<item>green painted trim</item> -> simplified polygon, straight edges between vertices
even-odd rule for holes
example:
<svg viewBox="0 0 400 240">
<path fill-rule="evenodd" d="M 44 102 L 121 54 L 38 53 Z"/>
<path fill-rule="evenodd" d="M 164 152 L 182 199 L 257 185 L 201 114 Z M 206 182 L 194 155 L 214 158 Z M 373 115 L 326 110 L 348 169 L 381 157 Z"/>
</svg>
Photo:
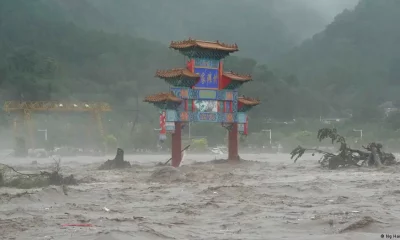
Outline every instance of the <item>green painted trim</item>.
<svg viewBox="0 0 400 240">
<path fill-rule="evenodd" d="M 241 85 L 244 83 L 236 81 L 230 81 L 232 82 L 228 84 L 224 89 L 229 90 L 227 89 L 232 90 L 233 90 L 238 88 L 242 86 Z"/>
<path fill-rule="evenodd" d="M 171 85 L 177 87 L 187 87 L 189 88 L 193 86 L 197 83 L 197 80 L 194 78 L 183 78 L 179 77 L 177 78 L 173 78 L 165 79 L 166 82 Z"/>
<path fill-rule="evenodd" d="M 253 108 L 253 106 L 245 106 L 247 105 L 243 106 L 239 109 L 238 108 L 238 112 L 247 112 Z"/>
<path fill-rule="evenodd" d="M 226 101 L 218 101 L 219 107 L 219 112 L 224 112 L 224 102 Z"/>
<path fill-rule="evenodd" d="M 172 110 L 176 110 L 178 108 L 180 104 L 179 103 L 171 102 L 156 102 L 158 103 L 153 103 L 154 106 L 161 110 L 168 110 L 168 109 Z"/>
<path fill-rule="evenodd" d="M 195 47 L 193 47 L 189 49 L 179 49 L 178 51 L 182 54 L 190 58 L 208 58 L 218 60 L 220 60 L 230 55 L 230 53 L 224 51 L 220 51 L 206 50 L 201 48 Z"/>
<path fill-rule="evenodd" d="M 188 111 L 192 111 L 193 104 L 193 100 L 191 99 L 187 99 L 185 100 L 189 103 L 187 104 L 188 106 Z"/>
</svg>

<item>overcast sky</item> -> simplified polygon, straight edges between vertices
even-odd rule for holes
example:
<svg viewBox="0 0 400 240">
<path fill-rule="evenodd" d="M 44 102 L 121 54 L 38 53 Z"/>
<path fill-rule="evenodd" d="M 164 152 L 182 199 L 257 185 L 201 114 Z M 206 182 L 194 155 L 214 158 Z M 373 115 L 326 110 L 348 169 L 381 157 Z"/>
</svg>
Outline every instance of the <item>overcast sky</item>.
<svg viewBox="0 0 400 240">
<path fill-rule="evenodd" d="M 345 8 L 351 9 L 357 4 L 359 0 L 290 0 L 293 1 L 304 2 L 304 4 L 306 4 L 320 12 L 322 16 L 326 17 L 327 20 L 333 20 L 333 19 L 338 13 L 342 12 Z M 385 1 L 383 0 L 376 0 L 379 1 Z"/>
</svg>

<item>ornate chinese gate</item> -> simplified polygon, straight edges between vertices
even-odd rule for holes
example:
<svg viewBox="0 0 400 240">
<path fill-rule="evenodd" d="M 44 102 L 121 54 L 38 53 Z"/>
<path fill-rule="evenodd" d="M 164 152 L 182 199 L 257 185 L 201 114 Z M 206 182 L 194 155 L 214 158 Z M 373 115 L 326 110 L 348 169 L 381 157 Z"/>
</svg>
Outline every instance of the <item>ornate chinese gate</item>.
<svg viewBox="0 0 400 240">
<path fill-rule="evenodd" d="M 190 122 L 209 122 L 220 123 L 229 131 L 228 138 L 228 160 L 239 160 L 238 149 L 238 133 L 247 134 L 247 128 L 248 120 L 246 112 L 260 103 L 258 100 L 238 95 L 238 88 L 244 83 L 252 80 L 250 75 L 242 75 L 231 72 L 223 72 L 223 59 L 231 53 L 238 51 L 237 44 L 231 45 L 215 42 L 203 41 L 190 39 L 185 41 L 171 42 L 170 47 L 178 51 L 189 58 L 186 68 L 178 68 L 162 71 L 157 71 L 156 76 L 164 80 L 172 86 L 170 92 L 157 94 L 146 97 L 144 101 L 152 103 L 161 110 L 160 121 L 160 139 L 164 139 L 167 132 L 172 133 L 172 166 L 179 167 L 181 160 L 181 130 L 184 124 Z"/>
</svg>

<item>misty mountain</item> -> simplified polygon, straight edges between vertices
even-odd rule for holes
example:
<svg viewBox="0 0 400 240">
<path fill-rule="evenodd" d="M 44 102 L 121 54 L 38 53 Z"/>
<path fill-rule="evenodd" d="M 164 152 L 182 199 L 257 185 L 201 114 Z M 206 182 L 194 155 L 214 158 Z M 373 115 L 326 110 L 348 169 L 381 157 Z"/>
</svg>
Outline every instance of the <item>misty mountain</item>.
<svg viewBox="0 0 400 240">
<path fill-rule="evenodd" d="M 268 1 L 255 1 L 260 5 L 262 4 L 271 9 L 271 13 L 278 19 L 282 21 L 294 38 L 296 43 L 300 43 L 306 39 L 323 30 L 328 24 L 332 22 L 335 16 L 346 9 L 352 9 L 357 4 L 358 0 L 284 0 L 270 0 Z"/>
<path fill-rule="evenodd" d="M 253 58 L 263 61 L 269 61 L 284 53 L 305 39 L 322 30 L 332 19 L 332 13 L 337 13 L 347 7 L 352 7 L 357 0 L 319 0 L 319 5 L 309 0 L 212 0 L 145 0 L 73 0 L 69 1 L 57 0 L 44 0 L 56 2 L 64 8 L 70 20 L 82 26 L 106 30 L 110 32 L 127 33 L 137 37 L 141 37 L 166 43 L 172 40 L 177 40 L 190 37 L 199 39 L 218 40 L 225 42 L 236 42 L 242 49 L 239 55 Z"/>
<path fill-rule="evenodd" d="M 280 68 L 286 71 L 290 71 L 298 77 L 300 82 L 316 92 L 322 97 L 330 100 L 331 104 L 340 109 L 353 108 L 364 106 L 374 107 L 386 101 L 400 102 L 400 97 L 398 93 L 400 89 L 400 49 L 397 45 L 400 41 L 400 33 L 396 24 L 400 21 L 400 1 L 394 0 L 377 1 L 373 0 L 363 0 L 352 10 L 347 10 L 335 17 L 334 21 L 323 31 L 293 50 L 279 61 Z"/>
<path fill-rule="evenodd" d="M 158 89 L 163 89 L 163 83 L 153 78 L 155 69 L 180 66 L 182 59 L 167 49 L 167 44 L 170 39 L 180 39 L 191 36 L 176 37 L 183 31 L 209 34 L 205 39 L 225 35 L 227 42 L 238 37 L 238 43 L 244 55 L 254 50 L 260 57 L 266 56 L 274 59 L 296 42 L 283 21 L 275 17 L 279 15 L 295 15 L 302 16 L 296 5 L 292 4 L 293 11 L 278 5 L 290 0 L 270 1 L 262 8 L 257 0 L 233 1 L 226 7 L 223 0 L 215 2 L 222 10 L 208 13 L 209 17 L 204 19 L 204 26 L 181 1 L 181 5 L 158 0 L 141 2 L 128 0 L 118 0 L 118 4 L 106 0 L 90 1 L 35 0 L 29 1 L 17 0 L 2 1 L 1 49 L 3 56 L 17 56 L 31 53 L 17 50 L 24 47 L 32 48 L 40 55 L 48 56 L 55 59 L 59 65 L 53 90 L 65 96 L 93 98 L 104 96 L 113 102 L 126 102 L 122 94 L 116 94 L 120 99 L 99 93 L 111 88 L 117 91 L 135 92 L 138 84 L 145 89 L 141 94 L 153 92 Z M 280 61 L 274 63 L 283 72 L 278 74 L 250 59 L 238 59 L 235 64 L 230 64 L 235 58 L 228 59 L 227 67 L 239 72 L 252 73 L 256 79 L 252 85 L 244 86 L 243 91 L 255 96 L 267 95 L 264 114 L 285 118 L 319 114 L 327 107 L 327 101 L 336 110 L 352 108 L 368 100 L 375 105 L 385 101 L 397 101 L 398 57 L 398 34 L 392 24 L 398 20 L 398 2 L 394 0 L 380 2 L 364 0 L 353 10 L 344 11 L 323 31 L 282 57 Z M 35 78 L 36 83 L 23 78 L 17 84 L 12 72 L 3 75 L 4 96 L 18 96 L 21 91 L 36 100 L 47 90 L 45 82 Z M 261 36 L 257 38 L 252 34 L 253 28 L 237 18 L 233 24 L 227 24 L 233 11 L 245 13 L 244 3 L 251 7 L 253 15 L 235 14 L 250 19 L 254 18 L 254 26 L 263 26 L 267 31 L 257 31 Z M 193 1 L 189 5 L 198 10 L 205 6 L 205 2 Z M 154 42 L 142 38 L 147 36 L 138 34 L 146 32 L 154 38 L 158 35 L 160 39 Z M 266 12 L 272 12 L 264 18 L 272 19 L 266 23 L 256 18 Z M 111 34 L 112 30 L 128 33 L 127 29 L 131 29 L 128 36 Z M 213 20 L 219 24 L 214 28 L 206 29 Z M 178 15 L 189 21 L 176 21 Z M 224 13 L 228 18 L 222 19 L 217 13 Z M 161 7 L 164 11 L 155 10 L 154 5 Z M 312 5 L 304 5 L 303 9 L 310 9 Z M 265 42 L 267 36 L 274 41 Z M 315 107 L 305 107 L 301 104 L 313 105 Z M 123 22 L 135 25 L 131 28 Z M 95 31 L 91 29 L 104 29 L 104 31 Z M 293 73 L 288 78 L 286 73 Z M 267 56 L 267 52 L 275 52 Z M 149 18 L 149 21 L 139 20 Z M 235 30 L 242 28 L 242 32 Z M 3 66 L 7 67 L 7 61 Z"/>
<path fill-rule="evenodd" d="M 146 95 L 168 90 L 168 86 L 164 81 L 154 77 L 156 70 L 184 66 L 185 61 L 184 57 L 169 49 L 167 44 L 127 35 L 110 33 L 86 28 L 77 23 L 71 23 L 64 5 L 54 1 L 32 0 L 2 0 L 0 4 L 0 56 L 0 96 L 2 100 L 52 100 L 107 101 L 114 107 L 114 115 L 133 114 L 119 109 L 134 109 L 138 107 L 136 102 L 138 97 L 142 116 L 154 114 L 155 110 L 152 106 L 141 101 Z M 226 58 L 225 70 L 254 75 L 254 82 L 247 84 L 240 89 L 241 94 L 261 98 L 264 110 L 251 112 L 254 120 L 263 118 L 269 115 L 284 119 L 313 114 L 313 108 L 308 107 L 310 104 L 320 106 L 322 102 L 316 102 L 311 93 L 299 85 L 295 76 L 278 75 L 266 66 L 258 63 L 254 59 L 234 57 Z M 74 5 L 68 5 L 72 10 Z M 89 11 L 91 6 L 87 5 Z"/>
<path fill-rule="evenodd" d="M 124 104 L 129 98 L 138 94 L 139 85 L 142 93 L 150 92 L 162 88 L 164 83 L 153 78 L 154 73 L 157 68 L 165 68 L 175 66 L 183 60 L 161 43 L 133 37 L 106 33 L 101 31 L 84 29 L 68 21 L 68 16 L 63 15 L 64 10 L 57 5 L 49 4 L 45 1 L 37 0 L 28 1 L 22 0 L 2 0 L 0 4 L 0 53 L 2 57 L 0 61 L 0 72 L 1 96 L 2 100 L 11 99 L 18 99 L 21 95 L 30 100 L 40 100 L 47 99 L 50 93 L 56 99 L 80 99 L 109 101 Z M 53 87 L 49 94 L 49 83 Z M 123 90 L 130 94 L 122 94 Z M 116 96 L 110 97 L 110 92 Z"/>
<path fill-rule="evenodd" d="M 186 5 L 172 5 L 160 0 L 146 1 L 132 11 L 129 4 L 137 5 L 137 1 L 119 0 L 121 6 L 110 1 L 100 0 L 95 5 L 93 1 L 31 0 L 1 0 L 0 5 L 0 56 L 0 96 L 2 100 L 54 100 L 107 101 L 113 106 L 112 121 L 107 123 L 119 139 L 125 139 L 128 145 L 129 133 L 120 127 L 133 117 L 133 109 L 140 108 L 141 131 L 152 131 L 157 123 L 156 110 L 150 105 L 140 101 L 145 95 L 168 90 L 168 86 L 161 80 L 153 77 L 156 70 L 184 66 L 184 58 L 168 48 L 169 40 L 193 37 L 208 39 L 219 38 L 231 44 L 236 37 L 243 56 L 249 54 L 250 58 L 228 57 L 225 62 L 225 70 L 252 74 L 254 81 L 240 88 L 240 94 L 260 98 L 262 105 L 249 113 L 251 120 L 250 131 L 259 131 L 266 118 L 285 120 L 334 115 L 342 110 L 352 110 L 354 118 L 371 120 L 377 114 L 375 107 L 387 101 L 393 102 L 395 106 L 400 102 L 398 94 L 400 87 L 400 53 L 397 45 L 400 35 L 395 26 L 400 18 L 400 2 L 393 0 L 380 1 L 362 0 L 355 9 L 342 12 L 326 28 L 316 24 L 315 28 L 324 28 L 321 32 L 289 51 L 302 38 L 300 33 L 308 35 L 301 31 L 296 35 L 293 21 L 276 17 L 286 15 L 313 22 L 292 4 L 293 9 L 279 7 L 281 3 L 290 0 L 270 1 L 262 7 L 257 0 L 237 1 L 233 0 L 229 6 L 223 6 L 224 0 L 214 2 L 223 10 L 208 12 L 208 18 L 193 18 L 193 10 L 189 11 Z M 154 144 L 154 138 L 144 141 L 139 133 L 138 144 Z M 204 2 L 189 2 L 197 11 L 204 6 Z M 257 57 L 271 60 L 268 66 L 250 57 Z M 313 12 L 311 4 L 302 10 Z M 249 24 L 237 18 L 239 16 L 255 24 Z M 190 19 L 186 21 L 177 21 L 177 16 Z M 163 11 L 153 8 L 156 1 Z M 252 15 L 247 15 L 246 7 L 250 6 Z M 317 20 L 330 17 L 318 14 Z M 101 6 L 110 10 L 113 14 L 108 13 Z M 236 8 L 236 18 L 231 17 Z M 300 28 L 305 23 L 297 23 Z M 284 51 L 288 53 L 278 58 Z M 272 14 L 264 16 L 267 11 Z"/>
</svg>

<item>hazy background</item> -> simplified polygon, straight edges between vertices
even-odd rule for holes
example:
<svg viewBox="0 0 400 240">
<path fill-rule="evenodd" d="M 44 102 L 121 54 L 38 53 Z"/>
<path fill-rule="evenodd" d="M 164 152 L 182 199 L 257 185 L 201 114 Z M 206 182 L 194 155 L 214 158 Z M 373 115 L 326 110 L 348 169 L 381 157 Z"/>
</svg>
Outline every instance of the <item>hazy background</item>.
<svg viewBox="0 0 400 240">
<path fill-rule="evenodd" d="M 168 1 L 158 0 L 143 1 L 121 0 L 112 1 L 104 0 L 87 0 L 89 4 L 85 4 L 85 8 L 93 15 L 86 15 L 83 21 L 88 26 L 100 26 L 109 25 L 111 31 L 123 32 L 150 39 L 156 39 L 163 42 L 168 42 L 173 39 L 190 37 L 203 39 L 229 41 L 237 42 L 243 50 L 238 54 L 242 56 L 251 56 L 263 61 L 270 60 L 286 51 L 306 38 L 312 37 L 316 33 L 320 31 L 333 20 L 334 16 L 347 8 L 352 9 L 356 4 L 358 0 L 323 0 L 319 1 L 305 0 L 270 0 L 266 1 L 258 0 L 215 0 L 194 1 L 172 0 Z M 261 54 L 256 48 L 267 48 L 269 54 Z M 70 8 L 77 15 L 83 8 Z M 99 20 L 103 21 L 105 24 L 98 25 Z"/>
<path fill-rule="evenodd" d="M 400 1 L 350 0 L 208 0 L 201 1 L 183 0 L 30 0 L 1 0 L 0 6 L 0 100 L 34 100 L 103 101 L 111 104 L 114 111 L 103 116 L 107 136 L 117 139 L 118 145 L 127 149 L 140 148 L 155 148 L 157 142 L 158 112 L 156 108 L 142 101 L 146 95 L 168 90 L 168 85 L 153 76 L 156 70 L 183 66 L 184 58 L 167 47 L 171 40 L 182 40 L 189 37 L 238 44 L 241 51 L 225 60 L 225 69 L 253 75 L 254 81 L 243 86 L 239 93 L 254 97 L 259 97 L 263 104 L 250 111 L 250 135 L 242 140 L 242 146 L 268 144 L 268 137 L 261 129 L 273 129 L 273 143 L 281 143 L 289 149 L 299 143 L 316 145 L 314 131 L 323 126 L 336 126 L 345 135 L 359 144 L 370 141 L 384 141 L 387 146 L 397 147 L 399 142 L 400 115 L 398 111 L 400 85 L 400 51 L 398 44 L 400 37 L 397 24 L 400 20 Z M 85 146 L 99 145 L 103 141 L 90 114 L 74 113 L 59 114 L 47 112 L 33 115 L 34 129 L 48 128 L 50 142 L 56 145 Z M 192 136 L 206 137 L 210 146 L 224 143 L 225 131 L 219 124 L 192 124 Z M 1 132 L 5 146 L 13 146 L 10 128 L 17 113 L 3 113 L 0 118 Z M 37 132 L 35 137 L 39 145 L 44 146 L 43 133 Z M 20 120 L 19 135 L 28 134 Z M 358 132 L 352 132 L 354 128 L 364 130 L 364 136 L 361 140 Z M 189 131 L 185 128 L 185 138 Z"/>
</svg>

